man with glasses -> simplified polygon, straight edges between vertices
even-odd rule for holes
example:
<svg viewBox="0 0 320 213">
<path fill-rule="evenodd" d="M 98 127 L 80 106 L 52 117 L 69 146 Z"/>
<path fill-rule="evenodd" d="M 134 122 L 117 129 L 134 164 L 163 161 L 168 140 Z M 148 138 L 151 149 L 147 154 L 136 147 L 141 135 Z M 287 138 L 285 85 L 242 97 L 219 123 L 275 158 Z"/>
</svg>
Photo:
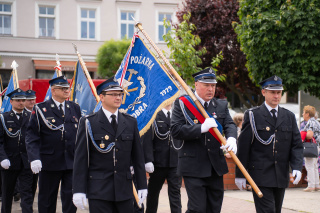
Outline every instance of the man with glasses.
<svg viewBox="0 0 320 213">
<path fill-rule="evenodd" d="M 25 145 L 25 134 L 30 115 L 30 113 L 24 109 L 26 96 L 25 97 L 25 92 L 18 88 L 7 95 L 9 96 L 12 107 L 12 110 L 4 113 L 1 115 L 0 128 L 0 159 L 1 165 L 2 187 L 2 201 L 1 212 L 11 212 L 12 207 L 12 203 L 16 181 L 19 180 L 21 199 L 21 204 L 22 212 L 31 213 L 33 212 L 32 203 L 33 205 L 32 192 L 32 170 L 31 172 Z"/>
<path fill-rule="evenodd" d="M 34 174 L 39 173 L 39 186 L 38 207 L 39 213 L 43 213 L 56 212 L 56 205 L 59 186 L 61 181 L 61 189 L 62 211 L 66 213 L 72 213 L 76 212 L 76 208 L 72 202 L 72 180 L 75 140 L 78 127 L 78 122 L 81 116 L 80 107 L 75 103 L 67 100 L 70 94 L 70 88 L 67 80 L 65 76 L 61 76 L 48 81 L 51 87 L 52 99 L 35 105 L 33 109 L 27 131 L 26 140 L 26 146 L 31 167 Z"/>
<path fill-rule="evenodd" d="M 123 90 L 112 77 L 98 86 L 97 89 L 102 105 L 101 109 L 97 112 L 81 119 L 77 136 L 75 155 L 73 181 L 73 202 L 79 209 L 84 209 L 87 204 L 86 197 L 89 201 L 89 211 L 95 213 L 102 213 L 106 212 L 111 213 L 115 212 L 120 213 L 133 213 L 133 195 L 132 176 L 129 165 L 133 165 L 136 178 L 139 199 L 139 204 L 142 204 L 147 195 L 147 189 L 146 174 L 144 166 L 144 158 L 136 119 L 127 114 L 119 112 L 118 108 L 120 107 L 122 100 Z"/>
</svg>

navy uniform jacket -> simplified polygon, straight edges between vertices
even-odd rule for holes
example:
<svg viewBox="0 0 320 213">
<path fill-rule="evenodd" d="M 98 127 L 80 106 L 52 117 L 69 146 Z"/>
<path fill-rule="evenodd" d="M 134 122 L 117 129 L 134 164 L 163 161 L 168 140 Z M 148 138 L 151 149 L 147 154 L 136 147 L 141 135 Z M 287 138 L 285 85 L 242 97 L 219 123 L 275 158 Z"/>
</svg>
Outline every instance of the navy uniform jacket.
<svg viewBox="0 0 320 213">
<path fill-rule="evenodd" d="M 269 112 L 264 103 L 261 106 L 251 109 L 254 114 L 255 123 L 258 134 L 264 141 L 268 140 L 271 135 L 275 132 L 275 146 L 273 151 L 273 141 L 269 145 L 265 145 L 258 141 L 253 135 L 249 119 L 249 109 L 245 113 L 244 120 L 241 133 L 238 139 L 238 150 L 237 155 L 242 164 L 246 168 L 253 179 L 258 186 L 284 188 L 288 187 L 289 179 L 289 162 L 292 170 L 302 170 L 303 154 L 303 147 L 300 134 L 296 122 L 295 115 L 290 111 L 279 106 L 277 118 L 277 123 L 275 124 L 270 112 Z M 237 167 L 236 172 L 236 177 L 243 177 L 241 172 Z"/>
<path fill-rule="evenodd" d="M 25 143 L 25 135 L 30 115 L 30 112 L 24 110 L 22 113 L 22 119 L 21 125 L 18 120 L 16 115 L 11 109 L 11 111 L 3 113 L 6 128 L 12 133 L 16 133 L 21 128 L 21 132 L 20 136 L 14 137 L 9 137 L 5 130 L 3 125 L 0 120 L 0 162 L 6 159 L 9 159 L 11 165 L 8 170 L 19 170 L 23 168 L 30 168 L 30 163 L 29 165 L 28 158 Z M 4 169 L 1 167 L 2 171 Z"/>
<path fill-rule="evenodd" d="M 177 139 L 184 140 L 184 144 L 183 148 L 179 150 L 178 157 L 179 155 L 178 166 L 178 174 L 184 176 L 198 177 L 202 178 L 211 176 L 213 170 L 220 176 L 227 173 L 228 169 L 224 154 L 220 148 L 220 144 L 209 132 L 201 134 L 201 126 L 200 122 L 194 125 L 189 124 L 186 120 L 179 104 L 179 98 L 175 101 L 171 123 L 172 136 Z M 210 102 L 207 112 L 213 115 L 216 115 L 216 120 L 222 125 L 226 138 L 232 137 L 237 138 L 237 133 L 236 126 L 230 116 L 227 105 L 228 105 L 227 101 L 213 98 Z M 185 110 L 192 120 L 197 120 L 193 114 L 185 106 Z"/>
<path fill-rule="evenodd" d="M 162 140 L 155 134 L 155 129 L 154 123 L 144 137 L 143 142 L 143 147 L 145 158 L 145 163 L 153 162 L 154 166 L 159 167 L 177 167 L 178 161 L 178 151 L 173 148 L 171 134 L 169 132 L 169 136 Z M 158 130 L 160 134 L 166 134 L 170 129 L 170 121 L 167 117 L 162 110 L 158 112 L 155 120 Z M 180 143 L 179 145 L 175 140 L 175 146 L 180 148 Z"/>
<path fill-rule="evenodd" d="M 126 114 L 118 113 L 118 126 L 116 134 L 101 108 L 98 112 L 81 119 L 76 144 L 74 169 L 73 172 L 73 193 L 85 193 L 88 199 L 96 199 L 112 201 L 121 201 L 133 198 L 132 176 L 130 170 L 131 161 L 134 168 L 137 184 L 137 189 L 147 189 L 146 172 L 145 173 L 143 152 L 136 119 Z M 109 153 L 101 153 L 95 146 L 87 133 L 85 124 L 87 119 L 89 120 L 94 140 L 99 148 L 102 142 L 107 147 L 111 142 L 115 142 L 115 146 Z"/>
<path fill-rule="evenodd" d="M 63 118 L 61 113 L 52 99 L 38 104 L 37 105 L 47 121 L 56 126 L 64 124 L 64 131 L 56 130 L 51 130 L 44 122 L 39 112 L 35 110 L 36 106 L 34 107 L 27 130 L 26 141 L 26 146 L 28 153 L 29 162 L 36 160 L 41 160 L 42 164 L 42 170 L 53 171 L 58 171 L 62 170 L 73 169 L 74 151 L 76 135 L 78 127 L 78 123 L 81 116 L 80 108 L 76 103 L 69 101 L 65 101 L 65 118 Z"/>
</svg>

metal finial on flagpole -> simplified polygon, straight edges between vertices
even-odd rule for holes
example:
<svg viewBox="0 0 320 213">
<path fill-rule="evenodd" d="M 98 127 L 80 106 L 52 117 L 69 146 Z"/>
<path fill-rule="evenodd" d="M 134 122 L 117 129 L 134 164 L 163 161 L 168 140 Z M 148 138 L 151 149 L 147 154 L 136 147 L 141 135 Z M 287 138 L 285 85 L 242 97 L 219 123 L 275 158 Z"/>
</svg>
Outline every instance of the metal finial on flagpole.
<svg viewBox="0 0 320 213">
<path fill-rule="evenodd" d="M 58 54 L 56 52 L 56 62 L 58 66 L 61 65 L 60 60 L 60 58 Z"/>
<path fill-rule="evenodd" d="M 61 76 L 62 76 L 62 70 L 61 66 L 60 59 L 59 55 L 56 53 L 56 62 L 57 66 L 54 67 L 54 68 L 56 72 L 58 77 Z"/>
<path fill-rule="evenodd" d="M 16 63 L 15 59 L 12 63 L 11 68 L 14 70 L 18 69 L 16 68 L 20 66 Z"/>
<path fill-rule="evenodd" d="M 74 48 L 76 53 L 78 54 L 77 45 L 73 43 L 72 44 Z"/>
</svg>

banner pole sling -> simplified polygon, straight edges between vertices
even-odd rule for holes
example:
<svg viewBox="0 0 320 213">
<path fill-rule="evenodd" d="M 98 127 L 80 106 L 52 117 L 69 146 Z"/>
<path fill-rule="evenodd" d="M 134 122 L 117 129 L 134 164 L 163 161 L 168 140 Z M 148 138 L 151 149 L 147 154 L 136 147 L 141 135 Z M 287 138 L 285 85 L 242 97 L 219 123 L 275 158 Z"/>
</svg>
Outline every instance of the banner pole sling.
<svg viewBox="0 0 320 213">
<path fill-rule="evenodd" d="M 157 53 L 165 63 L 166 65 L 169 69 L 171 76 L 172 74 L 191 98 L 198 108 L 203 116 L 206 118 L 210 118 L 209 117 L 207 113 L 199 101 L 191 90 L 188 86 L 183 80 L 180 76 L 175 70 L 170 63 L 166 58 L 161 51 L 154 43 L 148 35 L 143 28 L 141 23 L 137 22 L 135 25 L 141 32 L 150 43 Z M 260 198 L 264 197 L 263 196 L 262 192 L 260 190 L 249 174 L 244 167 L 240 161 L 237 157 L 232 151 L 228 151 L 232 158 L 243 174 L 244 176 L 252 187 L 255 192 L 258 196 Z M 224 146 L 225 144 L 226 146 L 226 141 L 217 128 L 212 128 L 215 133 L 218 137 Z"/>
</svg>

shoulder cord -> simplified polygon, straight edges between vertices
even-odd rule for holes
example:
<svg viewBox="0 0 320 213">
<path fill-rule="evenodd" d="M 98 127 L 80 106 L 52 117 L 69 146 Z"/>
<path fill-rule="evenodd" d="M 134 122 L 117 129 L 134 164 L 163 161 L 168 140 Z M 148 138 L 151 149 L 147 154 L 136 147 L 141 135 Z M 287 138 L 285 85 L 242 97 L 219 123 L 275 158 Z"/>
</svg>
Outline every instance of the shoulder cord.
<svg viewBox="0 0 320 213">
<path fill-rule="evenodd" d="M 15 133 L 11 133 L 7 128 L 5 124 L 5 120 L 4 119 L 3 114 L 0 114 L 2 125 L 5 131 L 9 137 L 14 138 L 18 136 L 19 136 L 20 139 L 21 128 Z"/>
<path fill-rule="evenodd" d="M 45 125 L 50 129 L 54 131 L 59 130 L 63 132 L 64 130 L 64 124 L 59 125 L 58 127 L 53 124 L 45 119 L 45 117 L 42 112 L 38 106 L 39 105 L 35 105 L 35 108 L 36 110 L 40 115 Z M 39 127 L 40 129 L 40 124 Z"/>
<path fill-rule="evenodd" d="M 161 140 L 163 140 L 167 139 L 170 133 L 170 130 L 163 134 L 160 133 L 158 129 L 158 127 L 156 121 L 155 119 L 153 123 L 155 125 L 153 126 L 154 128 L 155 133 L 157 137 Z"/>
<path fill-rule="evenodd" d="M 92 143 L 97 150 L 102 153 L 108 153 L 114 148 L 115 144 L 115 142 L 110 143 L 105 149 L 102 149 L 98 146 L 97 145 L 94 139 L 90 123 L 88 119 L 86 119 L 86 130 L 90 137 Z"/>
<path fill-rule="evenodd" d="M 269 145 L 272 141 L 273 143 L 273 152 L 274 154 L 275 146 L 275 133 L 271 135 L 267 141 L 265 141 L 259 137 L 258 133 L 257 132 L 255 124 L 254 115 L 252 111 L 250 109 L 249 114 L 249 118 L 252 130 L 255 136 L 259 142 L 265 145 Z M 253 140 L 252 141 L 253 143 Z"/>
</svg>

